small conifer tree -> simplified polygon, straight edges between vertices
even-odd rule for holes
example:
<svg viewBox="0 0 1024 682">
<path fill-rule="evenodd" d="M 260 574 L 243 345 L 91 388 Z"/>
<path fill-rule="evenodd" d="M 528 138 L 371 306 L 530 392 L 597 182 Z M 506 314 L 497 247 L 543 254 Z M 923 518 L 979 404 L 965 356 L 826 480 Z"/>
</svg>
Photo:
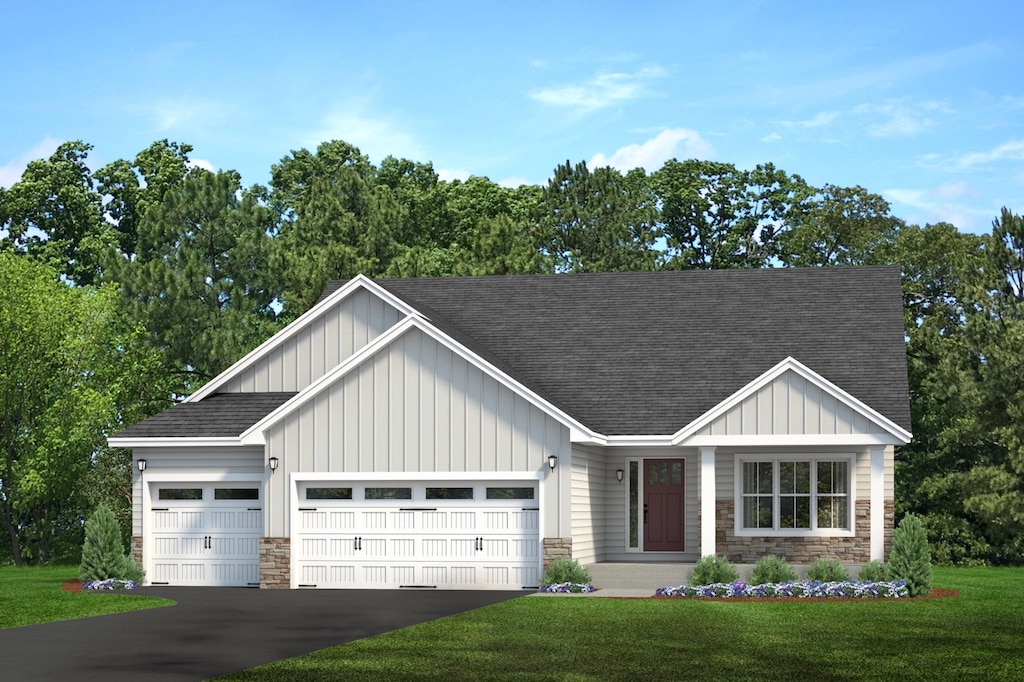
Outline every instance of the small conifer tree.
<svg viewBox="0 0 1024 682">
<path fill-rule="evenodd" d="M 931 560 L 926 533 L 920 518 L 912 514 L 907 514 L 901 521 L 893 533 L 893 544 L 888 569 L 890 580 L 903 579 L 907 581 L 909 596 L 924 596 L 931 592 L 932 572 Z"/>
<path fill-rule="evenodd" d="M 79 576 L 83 582 L 102 580 L 110 578 L 121 578 L 125 571 L 127 559 L 124 553 L 120 528 L 112 511 L 105 505 L 101 504 L 88 519 L 85 526 L 85 540 L 83 548 Z"/>
</svg>

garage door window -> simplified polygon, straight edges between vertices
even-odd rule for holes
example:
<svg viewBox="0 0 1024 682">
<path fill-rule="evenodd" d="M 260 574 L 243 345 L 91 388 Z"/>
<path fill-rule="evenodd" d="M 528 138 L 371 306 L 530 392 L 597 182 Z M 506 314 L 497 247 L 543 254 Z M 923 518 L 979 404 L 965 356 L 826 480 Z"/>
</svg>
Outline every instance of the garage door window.
<svg viewBox="0 0 1024 682">
<path fill-rule="evenodd" d="M 403 499 L 407 500 L 412 499 L 412 489 L 409 487 L 367 487 L 365 490 L 365 500 Z"/>
<path fill-rule="evenodd" d="M 352 487 L 316 487 L 306 489 L 306 500 L 352 500 Z"/>
<path fill-rule="evenodd" d="M 215 488 L 215 493 L 214 498 L 217 500 L 259 500 L 259 489 L 255 488 Z"/>
<path fill-rule="evenodd" d="M 163 500 L 199 500 L 203 499 L 203 488 L 160 488 L 158 494 L 158 499 Z"/>
<path fill-rule="evenodd" d="M 498 500 L 533 500 L 535 492 L 533 487 L 488 487 L 486 493 L 487 499 Z"/>
<path fill-rule="evenodd" d="M 474 500 L 473 487 L 426 487 L 426 499 L 431 500 Z"/>
</svg>

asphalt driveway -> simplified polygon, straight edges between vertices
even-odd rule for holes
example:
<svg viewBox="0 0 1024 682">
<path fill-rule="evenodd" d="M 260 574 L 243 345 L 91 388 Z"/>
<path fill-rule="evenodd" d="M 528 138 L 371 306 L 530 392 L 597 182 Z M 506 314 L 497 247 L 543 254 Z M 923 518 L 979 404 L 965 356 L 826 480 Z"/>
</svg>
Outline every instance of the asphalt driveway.
<svg viewBox="0 0 1024 682">
<path fill-rule="evenodd" d="M 131 680 L 185 681 L 202 680 L 428 621 L 528 594 L 524 592 L 471 591 L 271 590 L 231 588 L 146 587 L 139 593 L 176 600 L 175 606 L 0 630 L 0 675 L 6 680 L 73 680 L 77 682 Z"/>
</svg>

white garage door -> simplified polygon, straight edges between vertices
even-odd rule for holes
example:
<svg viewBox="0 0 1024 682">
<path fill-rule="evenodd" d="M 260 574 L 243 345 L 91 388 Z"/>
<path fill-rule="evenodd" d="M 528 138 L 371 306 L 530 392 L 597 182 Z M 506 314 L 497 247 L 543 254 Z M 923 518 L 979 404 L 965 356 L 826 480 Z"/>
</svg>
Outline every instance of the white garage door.
<svg viewBox="0 0 1024 682">
<path fill-rule="evenodd" d="M 519 482 L 397 483 L 391 483 L 300 482 L 294 513 L 296 533 L 293 542 L 293 574 L 298 587 L 387 589 L 411 587 L 449 589 L 517 589 L 537 587 L 540 577 L 537 490 L 535 481 Z"/>
<path fill-rule="evenodd" d="M 149 555 L 147 581 L 156 585 L 259 586 L 259 541 L 263 527 L 263 518 L 260 483 L 155 483 L 151 485 L 151 503 L 147 549 Z"/>
</svg>

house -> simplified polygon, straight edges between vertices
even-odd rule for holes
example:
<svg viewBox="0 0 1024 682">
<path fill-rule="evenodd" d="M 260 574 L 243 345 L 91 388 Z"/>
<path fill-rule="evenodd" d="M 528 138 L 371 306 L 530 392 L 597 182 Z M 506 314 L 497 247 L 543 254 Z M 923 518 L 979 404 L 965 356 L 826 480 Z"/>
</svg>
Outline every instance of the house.
<svg viewBox="0 0 1024 682">
<path fill-rule="evenodd" d="M 898 267 L 832 268 L 374 280 L 362 276 L 331 284 L 311 309 L 183 402 L 108 439 L 134 452 L 133 552 L 154 584 L 330 588 L 516 589 L 538 585 L 548 560 L 569 555 L 584 564 L 614 561 L 691 563 L 709 553 L 746 563 L 772 552 L 799 564 L 825 556 L 856 564 L 887 557 L 893 524 L 893 447 L 911 441 L 900 278 Z"/>
</svg>

